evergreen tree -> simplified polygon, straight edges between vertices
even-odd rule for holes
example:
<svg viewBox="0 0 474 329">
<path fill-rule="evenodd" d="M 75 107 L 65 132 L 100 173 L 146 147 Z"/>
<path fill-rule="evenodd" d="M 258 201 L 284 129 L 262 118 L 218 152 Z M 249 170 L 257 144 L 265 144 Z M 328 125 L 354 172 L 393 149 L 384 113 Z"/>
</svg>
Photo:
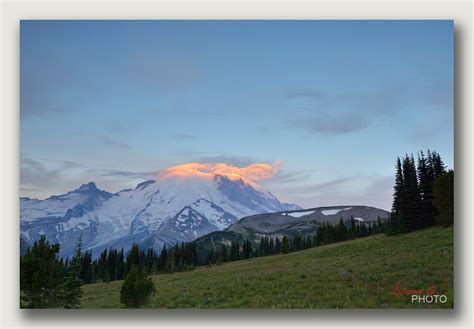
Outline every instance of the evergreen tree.
<svg viewBox="0 0 474 329">
<path fill-rule="evenodd" d="M 419 151 L 417 167 L 412 156 L 406 155 L 402 162 L 397 157 L 397 167 L 394 190 L 394 196 L 389 224 L 385 229 L 385 224 L 376 230 L 383 230 L 388 234 L 396 234 L 411 231 L 433 225 L 438 212 L 433 205 L 433 185 L 436 179 L 446 172 L 444 164 L 440 156 L 437 152 L 428 150 L 426 159 L 422 151 Z"/>
<path fill-rule="evenodd" d="M 211 249 L 208 254 L 207 257 L 206 263 L 209 265 L 217 263 L 216 262 L 216 253 L 214 248 L 211 248 Z"/>
<path fill-rule="evenodd" d="M 293 237 L 293 244 L 292 242 L 293 248 L 290 248 L 294 251 L 297 251 L 302 250 L 302 237 L 299 235 L 297 235 Z"/>
<path fill-rule="evenodd" d="M 248 259 L 252 257 L 252 247 L 250 242 L 247 238 L 243 243 L 242 251 L 242 255 L 243 259 Z"/>
<path fill-rule="evenodd" d="M 128 274 L 132 266 L 135 265 L 140 268 L 140 250 L 138 245 L 134 243 L 133 243 L 132 247 L 127 256 L 126 263 L 126 271 L 125 275 L 129 275 Z"/>
<path fill-rule="evenodd" d="M 395 181 L 393 199 L 392 207 L 392 211 L 390 217 L 390 223 L 389 234 L 394 234 L 401 233 L 402 229 L 405 225 L 405 218 L 403 213 L 402 206 L 404 198 L 404 180 L 402 167 L 401 160 L 397 156 Z"/>
<path fill-rule="evenodd" d="M 289 251 L 289 243 L 287 235 L 283 236 L 281 246 L 281 254 L 287 254 Z"/>
<path fill-rule="evenodd" d="M 436 215 L 436 211 L 432 204 L 433 198 L 433 194 L 432 189 L 434 181 L 434 177 L 431 173 L 426 160 L 422 151 L 419 152 L 418 159 L 418 169 L 419 185 L 421 201 L 421 212 L 420 216 L 421 220 L 421 227 L 426 227 L 430 226 L 434 224 Z"/>
<path fill-rule="evenodd" d="M 405 226 L 401 229 L 404 232 L 415 230 L 422 227 L 421 218 L 421 199 L 416 170 L 415 163 L 412 155 L 411 157 L 406 156 L 403 163 L 404 189 L 404 197 L 402 207 L 404 215 L 406 218 Z"/>
<path fill-rule="evenodd" d="M 135 264 L 133 264 L 121 288 L 120 293 L 120 302 L 129 308 L 138 308 L 144 304 L 147 303 L 153 292 L 155 292 L 155 287 L 153 282 L 150 277 L 147 277 L 146 273 Z"/>
<path fill-rule="evenodd" d="M 347 229 L 345 225 L 342 217 L 341 216 L 337 229 L 337 233 L 338 241 L 346 241 L 348 238 L 347 233 Z"/>
<path fill-rule="evenodd" d="M 261 237 L 260 243 L 258 249 L 258 256 L 261 257 L 266 256 L 265 237 Z"/>
<path fill-rule="evenodd" d="M 81 258 L 82 240 L 82 236 L 80 236 L 77 242 L 74 256 L 71 261 L 68 270 L 67 276 L 63 278 L 63 281 L 60 286 L 60 296 L 62 305 L 66 308 L 78 308 L 80 305 L 80 299 L 83 293 L 81 289 L 82 280 L 80 279 L 81 271 Z"/>
<path fill-rule="evenodd" d="M 434 184 L 433 190 L 434 196 L 434 204 L 439 212 L 437 222 L 445 226 L 453 225 L 454 221 L 454 170 L 450 170 L 445 173 L 440 175 L 436 180 Z"/>
<path fill-rule="evenodd" d="M 356 234 L 356 223 L 352 215 L 351 214 L 350 224 L 350 228 L 348 234 L 348 238 L 351 239 L 355 239 L 357 237 Z"/>
<path fill-rule="evenodd" d="M 446 172 L 445 166 L 442 160 L 441 161 L 441 156 L 436 151 L 432 151 L 434 152 L 428 154 L 428 161 L 430 164 L 431 172 L 433 177 L 432 178 L 433 183 L 435 180 Z"/>
<path fill-rule="evenodd" d="M 20 257 L 20 281 L 21 303 L 21 308 L 53 308 L 61 305 L 58 288 L 62 279 L 64 268 L 63 263 L 59 260 L 58 255 L 60 248 L 59 244 L 50 245 L 43 234 L 40 239 L 34 242 L 33 246 L 27 250 L 26 254 Z"/>
<path fill-rule="evenodd" d="M 324 234 L 325 230 L 324 227 L 324 223 L 321 223 L 318 227 L 316 231 L 315 246 L 320 246 L 324 244 Z"/>
<path fill-rule="evenodd" d="M 167 273 L 171 273 L 175 271 L 176 264 L 175 259 L 176 259 L 175 255 L 175 251 L 171 249 L 168 253 L 164 270 Z"/>
<path fill-rule="evenodd" d="M 85 283 L 91 283 L 92 275 L 91 270 L 92 272 L 92 254 L 90 251 L 86 251 L 81 258 L 81 272 L 80 276 L 81 280 Z"/>
<path fill-rule="evenodd" d="M 149 248 L 146 255 L 146 259 L 145 264 L 147 273 L 150 274 L 151 274 L 154 260 L 155 254 L 153 249 L 151 248 Z"/>
<path fill-rule="evenodd" d="M 229 261 L 235 261 L 239 259 L 239 245 L 237 241 L 232 241 L 229 255 Z"/>
<path fill-rule="evenodd" d="M 102 282 L 106 275 L 106 272 L 108 272 L 108 268 L 107 264 L 108 252 L 106 248 L 100 255 L 100 256 L 97 263 L 97 273 L 98 279 L 102 280 Z"/>
<path fill-rule="evenodd" d="M 275 243 L 275 254 L 280 254 L 281 252 L 281 243 L 279 238 L 277 237 L 276 236 Z"/>
<path fill-rule="evenodd" d="M 161 272 L 164 272 L 166 265 L 167 261 L 168 253 L 166 246 L 167 245 L 163 245 L 163 247 L 159 257 L 158 263 L 158 267 Z"/>
<path fill-rule="evenodd" d="M 121 280 L 125 278 L 125 268 L 124 255 L 124 251 L 122 247 L 121 250 L 118 254 L 117 257 L 117 265 L 116 274 L 117 272 L 116 278 L 117 280 Z"/>
</svg>

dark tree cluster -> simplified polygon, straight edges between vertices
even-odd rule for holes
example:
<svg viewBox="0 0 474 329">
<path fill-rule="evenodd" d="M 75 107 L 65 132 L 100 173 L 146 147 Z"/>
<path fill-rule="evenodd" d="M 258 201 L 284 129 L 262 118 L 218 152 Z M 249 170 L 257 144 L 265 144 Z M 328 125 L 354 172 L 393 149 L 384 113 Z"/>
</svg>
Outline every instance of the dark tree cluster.
<svg viewBox="0 0 474 329">
<path fill-rule="evenodd" d="M 379 219 L 373 223 L 358 222 L 351 217 L 350 226 L 346 227 L 341 217 L 339 224 L 335 225 L 328 223 L 323 223 L 319 225 L 314 236 L 306 235 L 302 234 L 290 236 L 285 235 L 281 237 L 261 237 L 260 242 L 253 248 L 251 242 L 247 239 L 243 241 L 242 245 L 236 240 L 231 242 L 230 246 L 221 245 L 208 251 L 208 253 L 204 263 L 198 263 L 198 265 L 210 265 L 258 257 L 273 256 L 271 255 L 285 254 L 319 246 L 363 237 L 384 232 L 386 228 L 385 224 Z"/>
<path fill-rule="evenodd" d="M 152 248 L 145 250 L 140 248 L 137 244 L 133 244 L 127 255 L 125 255 L 123 248 L 119 250 L 112 248 L 104 250 L 96 260 L 92 260 L 92 254 L 89 250 L 83 254 L 81 259 L 82 269 L 80 277 L 84 283 L 103 282 L 107 282 L 125 279 L 134 264 L 140 270 L 149 275 L 153 274 L 192 270 L 197 264 L 197 254 L 194 242 L 178 244 L 171 248 L 163 247 L 160 255 Z"/>
<path fill-rule="evenodd" d="M 437 219 L 438 223 L 444 226 L 448 226 L 453 225 L 454 221 L 454 170 L 448 170 L 448 171 L 436 179 L 435 183 L 433 187 L 433 203 L 436 208 L 439 212 Z"/>
<path fill-rule="evenodd" d="M 189 271 L 194 269 L 197 264 L 197 255 L 196 244 L 194 241 L 192 242 L 177 244 L 172 248 L 168 248 L 167 249 L 165 245 L 162 250 L 158 259 L 157 266 L 157 271 L 154 273 L 169 273 L 174 272 Z"/>
<path fill-rule="evenodd" d="M 332 225 L 329 223 L 324 223 L 320 224 L 316 232 L 314 245 L 319 246 L 349 240 L 360 238 L 376 234 L 383 233 L 385 230 L 385 225 L 379 217 L 376 222 L 372 223 L 368 222 L 369 223 L 357 221 L 351 216 L 349 227 L 345 226 L 342 217 L 337 225 Z"/>
<path fill-rule="evenodd" d="M 26 308 L 55 308 L 59 307 L 70 308 L 78 307 L 82 292 L 80 286 L 83 284 L 99 282 L 107 282 L 126 279 L 134 267 L 139 272 L 133 276 L 139 281 L 144 276 L 153 274 L 192 270 L 198 264 L 196 247 L 195 242 L 177 244 L 171 248 L 164 246 L 160 254 L 156 253 L 153 249 L 144 250 L 134 243 L 126 256 L 123 249 L 118 250 L 114 248 L 105 249 L 97 259 L 93 260 L 91 251 L 82 252 L 82 243 L 80 238 L 78 241 L 76 251 L 71 260 L 59 258 L 60 244 L 49 244 L 44 235 L 32 245 L 20 259 L 20 275 L 21 307 Z M 237 260 L 239 256 L 239 252 L 233 256 Z M 124 289 L 129 292 L 129 288 Z"/>
<path fill-rule="evenodd" d="M 69 264 L 58 256 L 60 249 L 59 244 L 50 244 L 43 234 L 26 252 L 20 259 L 20 304 L 21 308 L 75 308 L 79 307 L 82 291 L 80 287 L 82 283 L 81 276 L 81 238 L 77 243 L 76 251 L 74 256 Z"/>
<path fill-rule="evenodd" d="M 426 157 L 421 150 L 418 154 L 417 163 L 413 156 L 406 155 L 403 159 L 397 158 L 394 191 L 391 216 L 387 234 L 398 234 L 428 227 L 435 224 L 439 213 L 433 202 L 434 200 L 433 188 L 437 180 L 446 174 L 445 166 L 440 156 L 437 152 L 428 150 Z"/>
</svg>

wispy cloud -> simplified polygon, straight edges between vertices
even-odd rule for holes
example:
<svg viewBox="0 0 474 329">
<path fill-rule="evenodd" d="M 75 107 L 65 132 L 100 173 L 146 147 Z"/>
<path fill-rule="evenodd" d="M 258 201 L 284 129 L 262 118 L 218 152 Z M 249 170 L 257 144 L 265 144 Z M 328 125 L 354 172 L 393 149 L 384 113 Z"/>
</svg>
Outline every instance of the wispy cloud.
<svg viewBox="0 0 474 329">
<path fill-rule="evenodd" d="M 398 113 L 406 108 L 424 104 L 433 107 L 443 106 L 449 99 L 449 93 L 441 92 L 434 96 L 432 90 L 416 81 L 407 81 L 403 83 L 389 83 L 374 90 L 361 92 L 356 91 L 332 93 L 321 90 L 304 89 L 291 91 L 286 96 L 291 102 L 301 99 L 306 99 L 305 105 L 298 111 L 293 111 L 294 120 L 286 121 L 286 125 L 306 132 L 310 134 L 318 134 L 328 136 L 341 135 L 363 130 L 381 122 L 386 122 Z"/>
<path fill-rule="evenodd" d="M 281 168 L 276 175 L 273 176 L 270 182 L 271 183 L 284 184 L 288 184 L 302 182 L 307 181 L 311 177 L 313 172 L 309 170 L 297 170 L 289 171 L 285 168 Z"/>
<path fill-rule="evenodd" d="M 327 99 L 328 95 L 324 92 L 320 90 L 306 90 L 302 89 L 304 90 L 295 90 L 288 92 L 287 97 L 291 99 L 303 98 L 318 99 Z"/>
<path fill-rule="evenodd" d="M 37 196 L 47 197 L 55 193 L 49 192 L 52 187 L 55 191 L 59 191 L 63 189 L 65 181 L 64 178 L 68 173 L 83 168 L 82 166 L 74 162 L 68 161 L 57 161 L 49 162 L 49 165 L 45 165 L 44 162 L 31 158 L 24 154 L 20 154 L 20 184 L 21 192 L 39 192 L 34 194 Z"/>
<path fill-rule="evenodd" d="M 213 156 L 205 155 L 196 155 L 196 162 L 205 163 L 226 163 L 231 164 L 235 166 L 242 167 L 248 166 L 254 163 L 261 162 L 270 162 L 268 161 L 260 161 L 252 157 L 244 156 L 233 156 L 222 154 L 224 155 L 217 155 Z"/>
<path fill-rule="evenodd" d="M 107 168 L 102 168 L 92 167 L 72 161 L 55 160 L 39 158 L 34 159 L 22 153 L 20 157 L 20 179 L 21 195 L 36 198 L 45 198 L 50 196 L 68 192 L 89 181 L 94 181 L 99 187 L 111 192 L 132 187 L 138 183 L 155 177 L 156 171 L 145 172 Z"/>
<path fill-rule="evenodd" d="M 274 193 L 284 199 L 290 200 L 299 205 L 307 208 L 311 207 L 337 205 L 371 205 L 381 207 L 387 210 L 391 207 L 390 202 L 393 189 L 393 177 L 376 175 L 372 176 L 362 175 L 336 177 L 320 183 L 298 184 L 274 188 Z"/>
<path fill-rule="evenodd" d="M 129 178 L 140 179 L 144 179 L 144 180 L 152 178 L 155 176 L 156 172 L 152 171 L 148 172 L 140 172 L 123 170 L 111 169 L 92 169 L 88 172 L 101 176 L 106 177 L 110 176 L 119 177 Z"/>
<path fill-rule="evenodd" d="M 289 123 L 290 127 L 301 129 L 311 134 L 320 134 L 328 136 L 333 135 L 340 135 L 362 130 L 369 127 L 372 123 L 369 117 L 364 115 L 355 115 L 352 113 L 337 114 L 327 113 L 322 113 L 313 117 L 299 118 L 294 120 Z"/>
</svg>

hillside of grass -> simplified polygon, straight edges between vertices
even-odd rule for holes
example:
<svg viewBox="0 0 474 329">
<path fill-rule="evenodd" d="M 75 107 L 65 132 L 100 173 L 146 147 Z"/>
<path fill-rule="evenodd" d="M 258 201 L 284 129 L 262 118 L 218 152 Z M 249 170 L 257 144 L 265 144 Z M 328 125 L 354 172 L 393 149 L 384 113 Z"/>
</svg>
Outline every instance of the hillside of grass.
<svg viewBox="0 0 474 329">
<path fill-rule="evenodd" d="M 266 257 L 228 263 L 211 267 L 200 267 L 190 272 L 154 275 L 153 279 L 157 291 L 145 308 L 453 308 L 453 228 L 434 227 L 429 229 L 391 237 L 380 235 L 310 249 L 290 254 Z M 122 281 L 83 285 L 82 308 L 123 308 L 119 301 Z M 435 285 L 436 293 L 446 295 L 448 301 L 443 304 L 411 304 L 411 296 L 396 296 L 389 294 L 397 285 L 402 289 L 426 289 Z"/>
</svg>

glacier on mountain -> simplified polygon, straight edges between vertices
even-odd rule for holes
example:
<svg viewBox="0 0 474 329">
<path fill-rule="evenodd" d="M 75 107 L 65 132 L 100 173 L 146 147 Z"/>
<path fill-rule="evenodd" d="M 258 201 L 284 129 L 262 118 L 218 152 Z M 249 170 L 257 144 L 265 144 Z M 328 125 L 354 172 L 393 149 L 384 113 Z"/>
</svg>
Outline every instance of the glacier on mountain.
<svg viewBox="0 0 474 329">
<path fill-rule="evenodd" d="M 256 183 L 242 177 L 212 173 L 201 175 L 185 175 L 181 173 L 168 173 L 155 179 L 140 183 L 133 189 L 128 189 L 115 193 L 111 193 L 101 190 L 92 182 L 83 185 L 73 191 L 43 200 L 20 198 L 20 232 L 22 240 L 30 244 L 44 234 L 49 241 L 61 244 L 61 256 L 72 255 L 77 239 L 82 236 L 84 250 L 92 250 L 95 258 L 102 249 L 111 247 L 129 249 L 134 242 L 146 248 L 150 247 L 159 251 L 165 243 L 169 246 L 184 241 L 189 241 L 211 232 L 224 229 L 246 216 L 270 212 L 302 209 L 295 205 L 282 203 L 268 191 Z"/>
</svg>

